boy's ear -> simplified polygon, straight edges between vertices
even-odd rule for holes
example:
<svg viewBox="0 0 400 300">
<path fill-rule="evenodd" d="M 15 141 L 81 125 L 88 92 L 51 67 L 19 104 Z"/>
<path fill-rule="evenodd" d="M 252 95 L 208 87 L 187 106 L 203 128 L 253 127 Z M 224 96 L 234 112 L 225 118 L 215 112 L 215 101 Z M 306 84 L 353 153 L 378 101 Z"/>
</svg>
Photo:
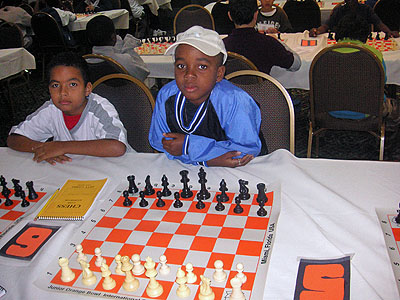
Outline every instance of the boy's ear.
<svg viewBox="0 0 400 300">
<path fill-rule="evenodd" d="M 90 82 L 88 82 L 85 88 L 85 95 L 86 97 L 90 95 L 89 94 L 92 92 L 93 86 L 92 88 L 92 83 Z"/>
<path fill-rule="evenodd" d="M 225 73 L 225 66 L 223 65 L 221 66 L 219 66 L 217 70 L 217 75 L 216 82 L 220 82 L 224 77 Z"/>
</svg>

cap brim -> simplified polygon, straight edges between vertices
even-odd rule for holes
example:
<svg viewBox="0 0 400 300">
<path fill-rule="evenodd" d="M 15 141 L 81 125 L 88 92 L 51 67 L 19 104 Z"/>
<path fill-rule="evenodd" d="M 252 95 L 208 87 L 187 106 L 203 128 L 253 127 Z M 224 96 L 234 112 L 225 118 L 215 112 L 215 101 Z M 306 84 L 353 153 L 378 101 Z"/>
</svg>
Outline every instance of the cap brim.
<svg viewBox="0 0 400 300">
<path fill-rule="evenodd" d="M 191 39 L 185 39 L 185 41 L 183 41 L 177 42 L 172 45 L 166 50 L 165 55 L 174 55 L 176 49 L 179 45 L 186 44 L 191 46 L 197 49 L 206 55 L 211 56 L 215 56 L 219 54 L 219 53 L 223 53 L 224 57 L 224 63 L 228 54 L 222 52 L 216 47 L 215 46 L 203 41 L 199 41 L 198 39 L 192 41 Z"/>
</svg>

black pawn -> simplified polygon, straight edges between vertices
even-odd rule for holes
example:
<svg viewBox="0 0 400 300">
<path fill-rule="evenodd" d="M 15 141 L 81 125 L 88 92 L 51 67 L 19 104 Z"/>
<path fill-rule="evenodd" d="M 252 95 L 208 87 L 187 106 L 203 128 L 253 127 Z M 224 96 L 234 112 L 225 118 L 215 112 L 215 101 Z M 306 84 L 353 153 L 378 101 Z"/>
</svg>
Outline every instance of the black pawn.
<svg viewBox="0 0 400 300">
<path fill-rule="evenodd" d="M 6 186 L 3 186 L 3 189 L 2 194 L 5 198 L 5 206 L 11 206 L 13 203 L 13 201 L 9 199 L 9 196 L 11 192 Z"/>
<path fill-rule="evenodd" d="M 134 175 L 130 175 L 126 177 L 128 178 L 127 179 L 129 183 L 128 192 L 132 194 L 138 192 L 138 189 L 135 182 L 135 177 Z"/>
<path fill-rule="evenodd" d="M 277 37 L 279 41 L 280 39 L 281 41 L 281 33 L 279 32 Z"/>
<path fill-rule="evenodd" d="M 183 189 L 182 187 L 181 197 L 185 199 L 193 196 L 193 192 L 190 189 L 188 185 L 189 180 L 188 175 L 189 172 L 186 170 L 182 170 L 181 172 L 180 170 L 181 179 L 181 183 L 183 183 Z"/>
<path fill-rule="evenodd" d="M 218 197 L 220 198 L 221 202 L 228 202 L 229 200 L 229 198 L 227 194 L 226 193 L 226 192 L 228 189 L 226 185 L 226 183 L 224 179 L 222 179 L 220 183 L 220 186 L 219 191 L 221 191 L 221 194 L 216 196 L 218 201 Z"/>
<path fill-rule="evenodd" d="M 162 183 L 163 189 L 161 193 L 162 193 L 162 196 L 167 197 L 171 195 L 173 193 L 168 189 L 169 181 L 168 183 L 168 178 L 165 176 L 167 175 L 163 175 L 162 179 Z"/>
<path fill-rule="evenodd" d="M 145 195 L 144 191 L 140 191 L 139 193 L 140 199 L 141 197 L 139 204 L 140 207 L 146 207 L 148 205 L 148 201 L 145 199 Z"/>
<path fill-rule="evenodd" d="M 222 198 L 221 195 L 217 195 L 216 199 L 218 203 L 217 204 L 215 207 L 216 210 L 219 211 L 223 211 L 225 208 L 224 204 L 221 202 L 223 202 L 221 198 Z"/>
<path fill-rule="evenodd" d="M 22 200 L 21 205 L 21 207 L 26 207 L 30 205 L 29 201 L 26 200 L 26 196 L 24 191 L 23 190 L 20 192 L 20 196 Z"/>
<path fill-rule="evenodd" d="M 5 185 L 6 187 L 7 183 L 3 175 L 0 175 L 0 185 L 4 187 Z"/>
<path fill-rule="evenodd" d="M 196 204 L 196 208 L 199 209 L 204 209 L 205 207 L 205 205 L 201 198 L 200 199 L 199 194 L 197 198 L 198 202 Z"/>
<path fill-rule="evenodd" d="M 13 179 L 11 180 L 14 186 L 14 193 L 15 197 L 21 197 L 21 191 L 23 190 L 21 186 L 19 184 L 20 181 L 17 179 Z"/>
<path fill-rule="evenodd" d="M 384 39 L 384 40 L 388 40 L 389 38 L 389 34 L 386 32 Z"/>
<path fill-rule="evenodd" d="M 123 205 L 127 207 L 128 207 L 132 205 L 132 202 L 129 198 L 129 192 L 130 191 L 126 190 L 124 192 L 123 190 L 123 195 L 125 199 L 124 200 Z"/>
<path fill-rule="evenodd" d="M 173 204 L 174 207 L 176 208 L 180 208 L 183 206 L 183 202 L 180 199 L 180 197 L 179 192 L 175 192 L 174 195 L 175 200 Z"/>
<path fill-rule="evenodd" d="M 380 40 L 380 38 L 381 40 L 380 35 L 378 31 L 375 38 L 376 40 Z"/>
<path fill-rule="evenodd" d="M 374 39 L 372 37 L 372 32 L 368 35 L 368 39 L 370 40 Z"/>
<path fill-rule="evenodd" d="M 26 185 L 28 189 L 28 198 L 31 200 L 37 199 L 38 198 L 38 194 L 35 191 L 33 185 L 33 181 L 30 181 L 26 182 Z"/>
<path fill-rule="evenodd" d="M 249 182 L 241 179 L 239 179 L 239 187 L 240 185 L 239 192 L 239 198 L 241 201 L 246 200 L 248 200 L 250 197 L 249 190 L 247 186 L 246 186 L 248 183 Z"/>
<path fill-rule="evenodd" d="M 330 31 L 328 35 L 328 39 L 331 40 L 333 40 L 333 35 L 331 31 Z"/>
<path fill-rule="evenodd" d="M 239 214 L 243 213 L 243 207 L 240 205 L 241 201 L 239 197 L 236 197 L 235 200 L 236 205 L 233 210 L 235 214 Z"/>
<path fill-rule="evenodd" d="M 400 224 L 400 211 L 395 219 L 395 222 L 398 224 Z"/>
<path fill-rule="evenodd" d="M 261 201 L 260 201 L 259 205 L 260 207 L 257 212 L 257 215 L 260 216 L 267 216 L 267 212 L 264 207 L 265 202 Z"/>
<path fill-rule="evenodd" d="M 201 186 L 201 188 L 197 196 L 201 198 L 201 200 L 205 200 L 210 198 L 210 194 L 206 187 L 206 181 L 207 183 L 206 177 L 206 173 L 202 167 L 201 166 L 199 173 L 198 172 L 199 179 L 198 183 L 199 182 Z"/>
<path fill-rule="evenodd" d="M 258 202 L 256 203 L 260 203 L 260 201 L 264 201 L 264 203 L 267 202 L 268 199 L 265 193 L 265 185 L 264 183 L 260 183 L 258 184 L 257 185 L 258 193 L 256 201 Z"/>
<path fill-rule="evenodd" d="M 163 207 L 165 206 L 165 202 L 162 198 L 162 194 L 161 191 L 157 191 L 157 195 L 158 201 L 157 199 L 156 206 L 159 207 Z"/>
<path fill-rule="evenodd" d="M 145 195 L 152 195 L 156 192 L 155 191 L 152 186 L 150 180 L 150 175 L 147 175 L 146 179 L 145 180 L 145 192 L 144 190 Z"/>
</svg>

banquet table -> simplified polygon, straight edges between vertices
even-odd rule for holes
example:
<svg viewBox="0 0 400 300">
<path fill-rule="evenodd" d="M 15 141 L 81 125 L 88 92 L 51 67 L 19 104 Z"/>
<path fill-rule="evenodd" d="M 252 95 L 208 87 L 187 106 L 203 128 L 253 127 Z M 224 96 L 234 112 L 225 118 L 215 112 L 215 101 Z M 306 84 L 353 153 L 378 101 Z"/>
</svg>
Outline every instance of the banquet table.
<svg viewBox="0 0 400 300">
<path fill-rule="evenodd" d="M 80 15 L 75 21 L 68 23 L 68 27 L 70 31 L 79 31 L 86 30 L 86 26 L 89 21 L 96 16 L 100 15 L 104 15 L 110 18 L 113 22 L 116 29 L 128 29 L 129 27 L 129 14 L 127 10 L 123 9 L 114 9 L 116 10 L 111 10 L 99 12 L 94 14 L 80 17 Z"/>
<path fill-rule="evenodd" d="M 313 59 L 319 51 L 328 46 L 327 33 L 311 39 L 308 35 L 308 31 L 301 33 L 295 33 L 281 34 L 281 39 L 293 50 L 299 54 L 302 63 L 300 69 L 295 72 L 291 72 L 279 67 L 274 66 L 269 74 L 277 79 L 285 88 L 290 88 L 309 89 L 309 69 Z M 172 56 L 154 55 L 141 55 L 142 58 L 148 67 L 149 67 L 150 73 L 149 77 L 174 79 L 174 73 L 173 60 Z M 383 52 L 383 57 L 385 61 L 386 67 L 387 84 L 393 84 L 400 85 L 400 50 Z M 304 39 L 317 41 L 316 46 L 301 46 L 301 40 Z M 394 39 L 400 48 L 400 38 Z M 381 33 L 382 38 L 385 35 Z"/>
<path fill-rule="evenodd" d="M 36 69 L 36 64 L 34 56 L 24 48 L 12 48 L 8 49 L 0 49 L 0 80 L 19 73 L 20 72 L 27 69 Z"/>
<path fill-rule="evenodd" d="M 256 192 L 256 183 L 263 182 L 267 184 L 279 182 L 281 186 L 281 209 L 266 282 L 263 299 L 273 300 L 293 299 L 299 261 L 299 257 L 316 258 L 333 258 L 352 253 L 351 266 L 350 291 L 352 300 L 400 299 L 375 207 L 381 207 L 391 209 L 395 212 L 398 207 L 400 196 L 400 164 L 392 162 L 362 161 L 350 161 L 319 159 L 299 159 L 286 150 L 278 150 L 268 155 L 256 158 L 246 166 L 234 169 L 222 168 L 206 168 L 208 184 L 213 189 L 218 188 L 221 178 L 225 179 L 229 189 L 234 190 L 239 178 L 248 180 L 250 191 Z M 188 170 L 192 185 L 197 188 L 197 174 L 199 166 L 185 165 L 177 161 L 168 160 L 164 154 L 129 153 L 117 158 L 102 158 L 79 156 L 72 156 L 72 162 L 52 166 L 46 163 L 36 163 L 32 161 L 32 154 L 17 152 L 7 148 L 0 148 L 0 173 L 7 178 L 17 178 L 24 182 L 32 179 L 36 186 L 47 185 L 53 192 L 68 179 L 90 180 L 107 177 L 109 181 L 94 205 L 97 206 L 107 199 L 109 193 L 129 175 L 134 174 L 138 180 L 150 175 L 153 181 L 166 174 L 171 182 L 180 182 L 179 170 Z M 14 260 L 0 256 L 0 285 L 8 291 L 3 300 L 18 299 L 72 299 L 69 294 L 41 290 L 33 283 L 51 261 L 58 259 L 60 251 L 70 236 L 83 225 L 78 221 L 46 221 L 62 227 L 39 252 L 31 262 Z M 38 213 L 38 208 L 0 238 L 0 248 Z M 86 296 L 75 295 L 73 299 L 91 299 Z"/>
<path fill-rule="evenodd" d="M 165 6 L 172 11 L 171 0 L 138 0 L 139 4 L 144 5 L 148 5 L 151 12 L 156 16 L 158 16 L 158 10 L 160 7 L 161 6 Z"/>
</svg>

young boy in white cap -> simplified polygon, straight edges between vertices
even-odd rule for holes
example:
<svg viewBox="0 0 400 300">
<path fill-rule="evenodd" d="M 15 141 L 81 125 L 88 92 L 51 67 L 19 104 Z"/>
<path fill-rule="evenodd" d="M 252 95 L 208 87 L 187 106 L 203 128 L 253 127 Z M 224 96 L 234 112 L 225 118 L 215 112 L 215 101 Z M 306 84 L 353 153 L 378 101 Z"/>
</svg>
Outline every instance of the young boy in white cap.
<svg viewBox="0 0 400 300">
<path fill-rule="evenodd" d="M 198 26 L 194 26 L 177 36 L 177 41 L 167 49 L 166 54 L 175 54 L 175 80 L 164 86 L 158 94 L 152 120 L 149 136 L 150 143 L 156 150 L 165 152 L 169 159 L 178 159 L 184 163 L 197 165 L 233 167 L 244 166 L 261 152 L 266 153 L 266 147 L 259 135 L 260 131 L 261 116 L 259 108 L 256 103 L 247 93 L 223 79 L 225 70 L 224 64 L 227 58 L 227 53 L 223 42 L 217 32 Z"/>
</svg>

